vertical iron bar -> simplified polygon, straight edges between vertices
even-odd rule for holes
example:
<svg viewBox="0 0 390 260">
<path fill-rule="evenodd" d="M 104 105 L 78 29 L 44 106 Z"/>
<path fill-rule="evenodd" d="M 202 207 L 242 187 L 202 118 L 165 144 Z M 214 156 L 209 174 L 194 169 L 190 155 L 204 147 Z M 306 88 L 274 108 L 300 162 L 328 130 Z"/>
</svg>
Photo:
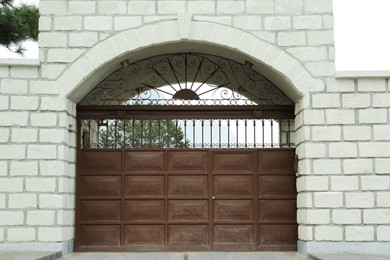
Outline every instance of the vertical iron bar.
<svg viewBox="0 0 390 260">
<path fill-rule="evenodd" d="M 176 119 L 176 147 L 174 148 L 178 148 L 178 119 Z"/>
<path fill-rule="evenodd" d="M 114 147 L 112 148 L 117 148 L 117 133 L 118 135 L 117 130 L 117 119 L 115 119 L 114 128 Z"/>
<path fill-rule="evenodd" d="M 195 148 L 195 120 L 194 119 L 192 120 L 193 126 L 193 148 Z"/>
<path fill-rule="evenodd" d="M 135 143 L 135 119 L 132 119 L 132 148 L 136 148 L 134 147 Z"/>
<path fill-rule="evenodd" d="M 122 120 L 123 124 L 123 146 L 121 147 L 126 148 L 126 120 Z"/>
<path fill-rule="evenodd" d="M 221 148 L 221 141 L 222 143 L 221 136 L 221 119 L 219 119 L 219 148 Z"/>
<path fill-rule="evenodd" d="M 104 148 L 108 148 L 108 142 L 109 144 L 108 139 L 108 129 L 110 121 L 111 120 L 107 120 L 106 129 L 106 147 Z"/>
<path fill-rule="evenodd" d="M 158 141 L 159 139 L 158 147 L 161 148 L 161 122 L 162 121 L 158 120 Z"/>
<path fill-rule="evenodd" d="M 256 148 L 257 147 L 256 142 L 256 119 L 253 119 L 253 123 L 254 133 L 254 140 L 253 138 L 254 144 L 254 148 Z"/>
<path fill-rule="evenodd" d="M 141 148 L 143 148 L 144 144 L 144 139 L 143 141 L 144 136 L 143 138 L 144 130 L 143 132 L 144 125 L 144 121 L 145 120 L 141 119 Z"/>
<path fill-rule="evenodd" d="M 239 148 L 239 135 L 238 137 L 239 133 L 238 131 L 239 127 L 239 121 L 240 120 L 236 119 L 236 148 Z"/>
<path fill-rule="evenodd" d="M 274 132 L 273 134 L 274 130 L 273 125 L 273 121 L 271 118 L 270 122 L 271 126 L 271 147 L 273 147 L 273 138 Z"/>
<path fill-rule="evenodd" d="M 262 147 L 265 148 L 265 124 L 264 119 L 260 120 L 262 121 Z"/>
<path fill-rule="evenodd" d="M 244 120 L 245 128 L 245 148 L 247 148 L 247 119 Z"/>
<path fill-rule="evenodd" d="M 185 54 L 185 89 L 187 89 L 187 54 Z"/>
<path fill-rule="evenodd" d="M 91 146 L 91 139 L 92 141 L 91 136 L 91 119 L 89 119 L 88 122 L 89 134 L 88 132 L 89 136 L 89 140 L 87 140 L 88 142 L 87 147 L 82 147 L 85 148 L 90 148 Z M 99 140 L 98 138 L 96 148 L 99 148 Z M 84 146 L 85 141 L 83 139 L 83 142 L 84 143 L 80 144 Z"/>
<path fill-rule="evenodd" d="M 213 121 L 214 120 L 210 119 L 210 148 L 213 148 L 213 133 L 212 135 L 213 131 L 212 133 L 213 129 L 212 131 L 213 127 Z"/>
<path fill-rule="evenodd" d="M 232 119 L 228 119 L 227 121 L 228 129 L 228 140 L 227 145 L 229 149 L 230 147 L 230 120 Z"/>
<path fill-rule="evenodd" d="M 202 135 L 202 148 L 204 148 L 204 119 L 201 120 Z"/>
<path fill-rule="evenodd" d="M 187 140 L 187 119 L 184 119 L 184 143 L 186 146 Z"/>
<path fill-rule="evenodd" d="M 150 118 L 149 120 L 149 139 L 150 137 L 149 144 L 149 148 L 152 148 L 152 123 Z"/>
<path fill-rule="evenodd" d="M 170 136 L 169 125 L 169 121 L 171 120 L 167 119 L 167 134 L 166 132 L 167 138 L 167 148 L 171 147 L 170 146 Z"/>
<path fill-rule="evenodd" d="M 289 148 L 291 147 L 291 143 L 290 134 L 291 133 L 290 124 L 291 120 L 289 118 L 288 120 L 288 131 L 286 135 L 286 140 L 287 138 L 286 142 Z"/>
<path fill-rule="evenodd" d="M 282 146 L 282 119 L 280 119 L 279 122 L 279 148 L 283 147 Z"/>
</svg>

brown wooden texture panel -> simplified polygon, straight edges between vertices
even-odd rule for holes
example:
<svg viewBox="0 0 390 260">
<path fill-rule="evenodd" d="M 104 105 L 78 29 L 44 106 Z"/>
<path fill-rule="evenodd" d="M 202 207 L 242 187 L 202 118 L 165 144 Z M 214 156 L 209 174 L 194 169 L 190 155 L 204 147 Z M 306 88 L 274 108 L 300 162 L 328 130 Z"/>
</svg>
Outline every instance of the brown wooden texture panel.
<svg viewBox="0 0 390 260">
<path fill-rule="evenodd" d="M 122 151 L 81 151 L 81 156 L 80 167 L 81 173 L 102 173 L 121 172 L 121 157 Z"/>
<path fill-rule="evenodd" d="M 208 176 L 168 176 L 168 196 L 175 196 L 196 197 L 206 197 L 208 194 Z"/>
<path fill-rule="evenodd" d="M 164 200 L 126 200 L 125 203 L 125 221 L 150 222 L 156 221 L 159 222 L 164 221 L 164 215 L 165 209 L 164 204 Z"/>
<path fill-rule="evenodd" d="M 249 221 L 253 220 L 253 210 L 254 206 L 252 200 L 214 200 L 214 221 Z"/>
<path fill-rule="evenodd" d="M 252 153 L 242 153 L 233 152 L 229 153 L 213 153 L 213 162 L 212 168 L 214 173 L 232 173 L 237 174 L 241 173 L 245 174 L 252 174 L 253 168 L 253 157 Z"/>
<path fill-rule="evenodd" d="M 102 222 L 121 222 L 121 200 L 80 200 L 80 221 L 83 222 L 95 221 Z"/>
<path fill-rule="evenodd" d="M 296 204 L 296 200 L 259 200 L 259 219 L 260 223 L 296 223 L 296 215 L 297 209 Z"/>
<path fill-rule="evenodd" d="M 120 243 L 121 235 L 121 225 L 81 225 L 80 229 L 79 242 L 80 246 L 109 247 L 118 247 L 122 244 Z"/>
<path fill-rule="evenodd" d="M 232 176 L 230 175 L 226 176 L 222 176 L 218 175 L 214 177 L 214 195 L 219 196 L 253 196 L 253 181 L 252 176 Z"/>
<path fill-rule="evenodd" d="M 258 153 L 258 174 L 293 174 L 294 170 L 295 150 L 267 150 L 261 151 L 261 149 Z"/>
<path fill-rule="evenodd" d="M 188 173 L 207 173 L 207 151 L 168 151 L 168 171 L 172 173 L 173 172 Z"/>
<path fill-rule="evenodd" d="M 276 248 L 286 246 L 296 246 L 298 238 L 297 224 L 285 225 L 278 225 L 262 224 L 259 229 L 260 235 L 260 246 L 275 246 Z"/>
<path fill-rule="evenodd" d="M 208 200 L 170 200 L 168 203 L 168 220 L 171 221 L 208 221 Z"/>
<path fill-rule="evenodd" d="M 124 246 L 131 246 L 152 245 L 164 245 L 165 237 L 165 229 L 164 225 L 124 225 Z"/>
<path fill-rule="evenodd" d="M 208 225 L 169 225 L 168 230 L 168 245 L 175 246 L 179 245 L 182 246 L 204 246 L 208 245 L 209 238 L 209 234 Z"/>
<path fill-rule="evenodd" d="M 255 240 L 254 235 L 254 229 L 253 225 L 215 225 L 214 228 L 214 244 L 253 244 Z"/>
<path fill-rule="evenodd" d="M 125 176 L 125 196 L 138 197 L 165 197 L 165 176 Z"/>
<path fill-rule="evenodd" d="M 98 197 L 103 197 L 107 198 L 116 197 L 121 197 L 121 176 L 81 176 L 79 180 L 79 184 L 80 186 L 79 190 L 80 192 L 79 196 Z"/>
<path fill-rule="evenodd" d="M 259 192 L 259 196 L 296 196 L 297 191 L 296 190 L 296 179 L 295 175 L 285 176 L 287 175 L 259 175 L 258 178 Z"/>
<path fill-rule="evenodd" d="M 159 173 L 164 172 L 165 166 L 164 168 L 165 158 L 165 151 L 125 151 L 125 172 L 129 172 L 152 173 Z"/>
</svg>

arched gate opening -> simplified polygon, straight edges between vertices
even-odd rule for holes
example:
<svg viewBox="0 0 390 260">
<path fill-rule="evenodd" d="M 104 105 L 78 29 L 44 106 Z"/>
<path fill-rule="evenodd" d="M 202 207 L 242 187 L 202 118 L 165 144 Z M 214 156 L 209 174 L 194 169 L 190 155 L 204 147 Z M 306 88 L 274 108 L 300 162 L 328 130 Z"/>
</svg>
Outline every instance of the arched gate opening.
<svg viewBox="0 0 390 260">
<path fill-rule="evenodd" d="M 76 251 L 162 251 L 173 250 L 184 251 L 207 250 L 296 250 L 297 241 L 294 130 L 294 103 L 270 81 L 252 68 L 250 63 L 241 64 L 232 60 L 208 54 L 192 53 L 178 53 L 153 57 L 132 63 L 125 61 L 121 63 L 122 67 L 100 82 L 77 106 L 78 128 L 77 188 L 76 195 Z"/>
</svg>

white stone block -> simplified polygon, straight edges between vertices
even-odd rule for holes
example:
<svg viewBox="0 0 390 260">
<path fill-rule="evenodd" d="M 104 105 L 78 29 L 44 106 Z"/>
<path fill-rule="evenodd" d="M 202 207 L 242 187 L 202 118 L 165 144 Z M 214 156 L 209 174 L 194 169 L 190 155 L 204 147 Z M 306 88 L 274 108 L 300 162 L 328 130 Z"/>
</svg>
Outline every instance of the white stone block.
<svg viewBox="0 0 390 260">
<path fill-rule="evenodd" d="M 330 175 L 335 174 L 340 174 L 342 173 L 341 166 L 341 161 L 338 159 L 317 159 L 313 161 L 313 173 L 316 174 Z"/>
<path fill-rule="evenodd" d="M 0 227 L 0 242 L 4 241 L 4 228 L 2 227 Z"/>
<path fill-rule="evenodd" d="M 355 124 L 355 111 L 351 109 L 345 110 L 347 109 L 327 109 L 326 111 L 326 115 L 327 121 L 326 119 L 327 124 L 334 124 L 338 125 L 351 124 Z"/>
<path fill-rule="evenodd" d="M 49 31 L 52 29 L 52 18 L 50 17 L 46 17 L 41 15 L 39 19 L 39 26 L 38 24 L 39 30 L 40 32 Z"/>
<path fill-rule="evenodd" d="M 332 158 L 352 158 L 357 157 L 358 154 L 357 145 L 356 143 L 348 142 L 339 142 L 335 143 L 329 143 L 329 157 Z"/>
<path fill-rule="evenodd" d="M 114 27 L 116 31 L 118 31 L 140 26 L 142 24 L 142 20 L 141 16 L 139 16 L 131 17 L 129 16 L 117 17 L 118 16 L 114 17 Z"/>
<path fill-rule="evenodd" d="M 291 28 L 291 18 L 287 16 L 275 16 L 273 17 L 266 17 L 264 22 L 264 26 L 266 30 L 287 30 Z"/>
<path fill-rule="evenodd" d="M 112 15 L 124 14 L 127 12 L 126 7 L 126 2 L 124 1 L 100 1 L 99 0 L 98 5 L 99 14 Z"/>
<path fill-rule="evenodd" d="M 358 90 L 362 92 L 378 92 L 385 91 L 386 89 L 386 82 L 384 78 L 363 78 L 358 80 Z"/>
<path fill-rule="evenodd" d="M 299 14 L 303 13 L 303 0 L 276 0 L 275 3 L 275 12 L 278 14 Z"/>
<path fill-rule="evenodd" d="M 311 226 L 307 226 L 299 225 L 298 228 L 298 238 L 301 240 L 305 241 L 309 241 L 313 239 L 313 227 Z"/>
<path fill-rule="evenodd" d="M 7 241 L 12 242 L 20 242 L 35 241 L 35 237 L 36 233 L 35 232 L 35 228 L 9 228 L 7 231 Z"/>
<path fill-rule="evenodd" d="M 85 51 L 84 49 L 71 49 L 67 48 L 69 49 L 49 49 L 48 53 L 48 57 L 47 61 L 50 62 L 56 62 L 63 63 L 72 62 L 82 55 Z"/>
<path fill-rule="evenodd" d="M 82 28 L 82 17 L 80 16 L 65 16 L 63 17 L 54 17 L 54 30 L 59 31 L 70 31 L 81 30 Z"/>
<path fill-rule="evenodd" d="M 28 84 L 27 80 L 23 80 L 7 79 L 2 79 L 1 82 L 0 86 L 1 94 L 27 94 L 28 88 Z"/>
<path fill-rule="evenodd" d="M 370 208 L 374 207 L 374 194 L 371 192 L 355 192 L 353 193 L 346 193 L 345 196 L 346 204 L 346 208 Z"/>
<path fill-rule="evenodd" d="M 377 237 L 378 241 L 390 241 L 390 226 L 378 226 L 377 229 Z"/>
<path fill-rule="evenodd" d="M 0 110 L 5 110 L 9 109 L 9 96 L 0 96 Z"/>
<path fill-rule="evenodd" d="M 215 14 L 215 12 L 216 6 L 214 1 L 189 1 L 188 4 L 188 11 L 189 13 L 198 14 Z"/>
<path fill-rule="evenodd" d="M 373 94 L 373 107 L 382 107 L 389 108 L 390 106 L 390 95 L 389 93 L 386 93 L 382 94 Z"/>
<path fill-rule="evenodd" d="M 246 13 L 251 14 L 273 14 L 275 11 L 275 4 L 274 0 L 260 0 L 262 1 L 256 0 L 246 0 Z"/>
<path fill-rule="evenodd" d="M 3 159 L 25 159 L 26 147 L 26 145 L 18 145 L 12 144 L 4 145 L 0 144 L 0 158 Z"/>
<path fill-rule="evenodd" d="M 312 30 L 321 29 L 322 27 L 322 17 L 319 15 L 306 15 L 304 16 L 294 16 L 293 19 L 293 28 L 296 29 L 300 30 L 305 29 L 314 29 Z"/>
<path fill-rule="evenodd" d="M 77 32 L 75 33 L 70 33 L 69 36 L 69 46 L 72 47 L 90 47 L 94 45 L 94 44 L 98 42 L 98 33 L 96 32 Z"/>
<path fill-rule="evenodd" d="M 386 123 L 387 121 L 387 110 L 385 109 L 361 109 L 363 110 L 359 110 L 359 123 L 363 124 L 366 123 L 370 124 L 381 123 Z"/>
<path fill-rule="evenodd" d="M 42 97 L 41 100 L 41 110 L 54 111 L 67 111 L 68 106 L 66 105 L 68 104 L 66 98 L 61 96 L 57 96 L 55 97 Z"/>
<path fill-rule="evenodd" d="M 388 192 L 378 192 L 377 195 L 377 206 L 380 207 L 385 207 L 390 208 L 390 192 L 386 191 Z"/>
<path fill-rule="evenodd" d="M 390 125 L 374 125 L 373 129 L 374 135 L 374 139 L 377 140 L 382 141 L 382 140 L 386 141 L 390 140 Z"/>
<path fill-rule="evenodd" d="M 44 113 L 40 112 L 42 113 L 32 113 L 30 117 L 32 127 L 33 126 L 41 127 L 45 127 L 56 126 L 57 124 L 57 114 L 53 113 Z"/>
<path fill-rule="evenodd" d="M 274 44 L 276 40 L 276 34 L 275 32 L 263 31 L 257 32 L 259 31 L 255 31 L 252 33 L 258 37 L 258 38 L 263 40 Z"/>
<path fill-rule="evenodd" d="M 361 210 L 345 209 L 335 209 L 332 211 L 332 215 L 333 223 L 335 224 L 339 224 L 343 225 L 348 224 L 361 224 L 362 222 L 361 214 Z"/>
<path fill-rule="evenodd" d="M 29 194 L 25 193 L 23 194 L 9 194 L 8 205 L 9 208 L 12 209 L 35 208 L 37 207 L 37 195 L 35 194 Z"/>
<path fill-rule="evenodd" d="M 8 226 L 23 225 L 24 218 L 23 211 L 0 211 L 0 222 L 2 225 L 3 226 Z"/>
<path fill-rule="evenodd" d="M 38 175 L 38 162 L 30 161 L 12 161 L 10 167 L 10 175 L 13 176 L 31 176 Z"/>
<path fill-rule="evenodd" d="M 38 97 L 36 96 L 11 96 L 11 109 L 14 110 L 37 110 L 38 108 Z"/>
<path fill-rule="evenodd" d="M 355 90 L 355 81 L 350 79 L 339 79 L 329 78 L 331 79 L 327 79 L 327 91 L 330 92 L 338 92 L 336 93 L 345 92 L 354 92 Z"/>
<path fill-rule="evenodd" d="M 68 14 L 72 15 L 73 14 L 94 14 L 96 10 L 96 3 L 93 1 L 69 1 L 68 4 Z"/>
<path fill-rule="evenodd" d="M 113 20 L 112 17 L 106 16 L 99 16 L 95 17 L 89 16 L 84 18 L 84 28 L 85 30 L 100 31 L 111 31 L 112 29 Z"/>
<path fill-rule="evenodd" d="M 38 67 L 32 66 L 12 66 L 11 68 L 10 66 L 11 77 L 20 78 L 31 79 L 38 78 Z"/>
<path fill-rule="evenodd" d="M 303 32 L 279 32 L 277 36 L 278 40 L 278 44 L 281 46 L 296 46 L 305 45 L 306 43 L 306 34 Z"/>
<path fill-rule="evenodd" d="M 40 169 L 40 173 L 41 175 L 50 176 L 62 176 L 66 174 L 67 164 L 66 162 L 60 161 L 40 161 L 39 163 Z"/>
<path fill-rule="evenodd" d="M 28 211 L 27 214 L 27 225 L 36 226 L 34 225 L 41 226 L 47 226 L 54 225 L 55 221 L 55 211 Z"/>
<path fill-rule="evenodd" d="M 60 93 L 58 89 L 56 84 L 53 82 L 42 80 L 32 80 L 34 81 L 30 81 L 30 93 L 33 94 L 58 94 Z"/>
<path fill-rule="evenodd" d="M 50 208 L 54 209 L 59 208 L 63 208 L 64 206 L 64 197 L 63 195 L 51 194 L 40 194 L 39 197 L 39 207 L 42 208 Z M 74 207 L 74 204 L 73 205 Z"/>
<path fill-rule="evenodd" d="M 54 192 L 56 188 L 56 179 L 54 178 L 44 178 L 41 177 L 37 178 L 26 178 L 26 189 L 27 191 L 40 192 Z"/>
<path fill-rule="evenodd" d="M 61 64 L 51 64 L 47 65 L 43 64 L 41 66 L 41 77 L 45 79 L 55 79 L 65 70 L 66 66 Z"/>
<path fill-rule="evenodd" d="M 320 13 L 318 14 L 327 13 L 332 13 L 333 11 L 332 0 L 320 0 L 322 1 L 314 0 L 305 0 L 304 9 L 306 13 Z"/>
<path fill-rule="evenodd" d="M 313 74 L 311 75 L 319 77 L 322 76 L 327 76 L 331 77 L 334 76 L 335 72 L 335 65 L 333 61 L 329 62 L 330 61 L 322 61 L 320 62 L 309 62 L 304 65 L 308 68 L 307 69 Z"/>
<path fill-rule="evenodd" d="M 364 224 L 390 224 L 390 209 L 365 209 L 363 212 L 363 216 Z"/>
<path fill-rule="evenodd" d="M 330 222 L 330 210 L 328 209 L 307 209 L 301 210 L 303 209 L 298 209 L 297 214 L 298 223 L 301 224 L 317 225 L 318 224 L 329 224 Z"/>
<path fill-rule="evenodd" d="M 348 108 L 365 108 L 370 107 L 371 103 L 371 98 L 370 94 L 359 94 L 353 93 L 355 94 L 343 94 L 342 97 L 342 101 L 343 107 Z"/>
<path fill-rule="evenodd" d="M 345 229 L 346 237 L 346 241 L 373 241 L 374 239 L 374 227 L 351 226 L 347 226 Z"/>
<path fill-rule="evenodd" d="M 326 59 L 328 54 L 327 49 L 326 47 L 293 47 L 286 50 L 292 55 L 302 61 L 317 61 L 324 60 Z"/>
<path fill-rule="evenodd" d="M 57 224 L 60 225 L 72 225 L 73 227 L 75 220 L 75 211 L 73 210 L 59 210 L 57 214 Z"/>
<path fill-rule="evenodd" d="M 244 13 L 245 11 L 245 2 L 243 1 L 217 1 L 217 14 L 237 14 Z"/>
<path fill-rule="evenodd" d="M 262 25 L 262 21 L 261 17 L 255 16 L 235 16 L 233 19 L 233 25 L 238 28 L 245 30 L 260 30 Z"/>
<path fill-rule="evenodd" d="M 5 194 L 0 194 L 0 209 L 5 209 L 6 207 L 6 198 Z"/>
<path fill-rule="evenodd" d="M 326 157 L 326 145 L 322 143 L 305 143 L 304 145 L 303 143 L 304 149 L 304 154 L 305 158 L 322 158 Z"/>
<path fill-rule="evenodd" d="M 43 242 L 57 242 L 62 241 L 62 228 L 58 227 L 39 227 L 38 230 L 38 241 Z"/>
<path fill-rule="evenodd" d="M 331 190 L 334 191 L 351 191 L 358 190 L 359 188 L 359 180 L 357 176 L 332 176 L 331 179 Z"/>
<path fill-rule="evenodd" d="M 309 31 L 307 35 L 308 39 L 308 44 L 311 45 L 332 45 L 334 42 L 334 36 L 333 38 L 334 33 L 333 30 L 328 30 L 324 31 Z"/>
<path fill-rule="evenodd" d="M 312 104 L 314 108 L 333 108 L 340 107 L 340 95 L 338 94 L 316 94 L 312 95 Z"/>
<path fill-rule="evenodd" d="M 298 191 L 325 191 L 329 190 L 329 186 L 328 179 L 327 177 L 311 176 L 304 176 L 297 178 L 297 187 Z"/>
<path fill-rule="evenodd" d="M 66 47 L 67 45 L 67 35 L 66 33 L 54 32 L 40 32 L 39 35 L 39 39 L 38 43 L 40 47 Z"/>
<path fill-rule="evenodd" d="M 30 159 L 56 159 L 57 156 L 56 147 L 55 145 L 43 145 L 37 144 L 39 145 L 28 145 L 27 152 L 27 158 Z"/>
<path fill-rule="evenodd" d="M 384 142 L 372 142 L 368 143 L 359 143 L 359 152 L 360 156 L 365 157 L 390 157 L 390 143 Z"/>
<path fill-rule="evenodd" d="M 338 126 L 316 126 L 312 127 L 312 137 L 314 141 L 337 141 L 341 139 L 341 128 Z"/>
<path fill-rule="evenodd" d="M 344 173 L 345 174 L 372 174 L 373 172 L 373 160 L 371 159 L 362 159 L 355 158 L 351 159 L 346 159 L 343 161 Z"/>
<path fill-rule="evenodd" d="M 40 142 L 45 143 L 67 143 L 69 138 L 68 133 L 68 131 L 64 129 L 40 129 L 39 140 Z"/>
<path fill-rule="evenodd" d="M 128 13 L 131 14 L 144 15 L 148 15 L 155 14 L 156 12 L 156 2 L 154 1 L 132 1 L 128 2 Z"/>
<path fill-rule="evenodd" d="M 387 190 L 390 188 L 390 181 L 389 176 L 361 176 L 361 186 L 362 190 Z"/>
<path fill-rule="evenodd" d="M 343 206 L 343 194 L 340 192 L 318 192 L 314 193 L 314 206 L 317 208 L 338 208 Z"/>
<path fill-rule="evenodd" d="M 307 125 L 321 125 L 325 124 L 325 115 L 324 110 L 305 110 L 303 113 L 304 119 L 304 123 Z"/>
<path fill-rule="evenodd" d="M 0 128 L 0 143 L 5 143 L 9 142 L 9 140 L 10 130 L 7 128 Z"/>
<path fill-rule="evenodd" d="M 315 239 L 318 241 L 341 241 L 343 238 L 343 228 L 339 226 L 317 226 L 313 229 L 315 229 Z"/>
<path fill-rule="evenodd" d="M 39 4 L 39 11 L 41 15 L 66 15 L 67 13 L 67 2 L 63 1 L 40 1 Z"/>
<path fill-rule="evenodd" d="M 379 174 L 390 174 L 390 159 L 375 159 L 375 165 L 376 173 Z"/>
<path fill-rule="evenodd" d="M 301 192 L 297 194 L 297 207 L 300 208 L 309 208 L 313 207 L 312 194 L 313 193 L 307 192 Z"/>
<path fill-rule="evenodd" d="M 159 14 L 171 14 L 182 13 L 186 12 L 186 3 L 183 1 L 157 1 L 157 9 Z"/>
<path fill-rule="evenodd" d="M 372 137 L 371 136 L 372 131 L 370 126 L 344 126 L 343 129 L 343 137 L 345 141 L 349 141 L 366 140 L 371 140 Z"/>
<path fill-rule="evenodd" d="M 333 15 L 323 15 L 323 20 L 324 28 L 327 29 L 333 29 L 334 27 L 334 19 Z"/>
</svg>

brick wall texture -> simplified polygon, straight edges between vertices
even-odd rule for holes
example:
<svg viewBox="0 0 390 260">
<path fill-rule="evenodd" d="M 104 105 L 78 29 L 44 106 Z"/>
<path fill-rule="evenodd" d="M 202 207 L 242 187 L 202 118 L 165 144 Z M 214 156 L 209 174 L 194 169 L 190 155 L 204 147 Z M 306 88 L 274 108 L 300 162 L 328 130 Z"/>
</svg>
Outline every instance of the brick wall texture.
<svg viewBox="0 0 390 260">
<path fill-rule="evenodd" d="M 171 0 L 148 1 L 118 0 L 113 1 L 95 0 L 40 0 L 40 9 L 39 66 L 0 65 L 0 243 L 70 241 L 74 236 L 76 137 L 75 100 L 67 97 L 100 67 L 124 53 L 121 49 L 136 51 L 167 39 L 202 42 L 215 43 L 258 57 L 260 63 L 269 64 L 287 78 L 302 94 L 296 99 L 297 153 L 300 159 L 297 181 L 299 237 L 300 241 L 390 242 L 390 86 L 387 78 L 357 78 L 335 79 L 332 0 L 203 0 L 197 1 Z M 188 12 L 193 28 L 186 27 L 186 19 L 178 20 L 179 14 Z M 118 40 L 131 33 L 135 35 L 122 46 Z M 215 35 L 208 35 L 205 28 L 215 29 Z M 266 52 L 260 46 L 271 46 Z"/>
</svg>

